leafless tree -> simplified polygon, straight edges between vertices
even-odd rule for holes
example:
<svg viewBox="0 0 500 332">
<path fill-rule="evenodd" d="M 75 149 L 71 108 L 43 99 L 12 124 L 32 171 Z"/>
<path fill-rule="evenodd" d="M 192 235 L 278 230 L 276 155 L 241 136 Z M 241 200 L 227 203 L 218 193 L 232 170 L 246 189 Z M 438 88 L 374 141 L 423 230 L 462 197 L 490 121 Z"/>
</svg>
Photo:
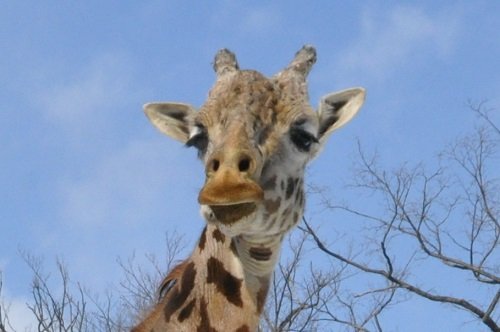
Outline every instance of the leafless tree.
<svg viewBox="0 0 500 332">
<path fill-rule="evenodd" d="M 369 331 L 368 326 L 372 326 L 377 330 L 382 330 L 377 316 L 393 301 L 394 288 L 388 292 L 370 289 L 357 293 L 349 288 L 349 283 L 355 275 L 348 264 L 331 264 L 321 265 L 317 260 L 318 250 L 312 246 L 311 237 L 307 229 L 300 227 L 298 231 L 294 232 L 288 240 L 288 247 L 274 274 L 261 324 L 261 331 L 338 331 L 342 328 L 352 331 Z"/>
<path fill-rule="evenodd" d="M 49 276 L 43 272 L 41 260 L 32 255 L 23 252 L 22 256 L 34 274 L 31 287 L 33 302 L 28 304 L 28 308 L 30 309 L 34 316 L 38 325 L 36 331 L 87 331 L 87 302 L 84 290 L 79 284 L 73 285 L 70 280 L 67 270 L 63 262 L 57 259 L 57 267 L 60 279 L 57 290 L 53 290 L 49 284 Z"/>
<path fill-rule="evenodd" d="M 433 167 L 404 165 L 392 171 L 382 167 L 377 155 L 370 157 L 359 147 L 359 162 L 349 188 L 365 199 L 362 206 L 334 202 L 329 195 L 324 195 L 324 204 L 338 224 L 340 213 L 365 225 L 354 236 L 360 236 L 357 241 L 344 238 L 334 239 L 331 234 L 314 227 L 307 219 L 288 240 L 288 246 L 274 274 L 260 328 L 264 331 L 383 331 L 381 317 L 401 301 L 410 299 L 410 295 L 462 309 L 492 331 L 499 331 L 500 269 L 500 227 L 498 219 L 500 212 L 500 190 L 498 160 L 500 131 L 483 104 L 469 104 L 484 124 L 472 133 L 459 139 L 439 154 Z M 157 288 L 167 271 L 171 269 L 183 250 L 183 240 L 178 234 L 166 234 L 166 259 L 160 261 L 153 255 L 146 255 L 146 265 L 134 255 L 117 261 L 123 272 L 123 278 L 117 288 L 103 294 L 93 293 L 71 280 L 65 264 L 58 259 L 56 284 L 43 270 L 41 260 L 28 254 L 21 254 L 33 272 L 32 301 L 27 304 L 38 323 L 37 331 L 127 331 L 157 300 Z M 416 277 L 429 264 L 446 273 L 446 277 L 463 283 L 463 291 L 472 285 L 483 294 L 473 299 L 469 293 L 438 287 L 430 281 L 418 283 Z M 0 272 L 0 332 L 14 331 L 8 320 L 8 306 L 2 300 L 2 277 Z M 318 253 L 332 259 L 318 262 Z M 375 203 L 366 204 L 367 198 Z"/>
<path fill-rule="evenodd" d="M 8 316 L 8 305 L 4 303 L 2 294 L 3 282 L 3 274 L 1 270 L 0 272 L 0 332 L 7 332 L 7 327 L 10 327 Z"/>
<path fill-rule="evenodd" d="M 500 331 L 499 323 L 500 313 L 497 305 L 500 299 L 500 226 L 499 222 L 500 199 L 498 151 L 500 138 L 500 131 L 482 104 L 470 106 L 482 120 L 483 125 L 476 128 L 472 134 L 462 137 L 445 149 L 437 158 L 436 166 L 430 171 L 421 164 L 413 167 L 406 164 L 390 172 L 380 166 L 378 155 L 369 158 L 358 143 L 360 161 L 353 177 L 356 181 L 349 187 L 364 198 L 363 207 L 334 203 L 329 199 L 324 200 L 326 206 L 336 213 L 350 216 L 365 223 L 365 236 L 363 240 L 365 255 L 355 256 L 326 243 L 321 234 L 313 229 L 308 221 L 304 222 L 306 230 L 313 238 L 318 248 L 336 261 L 362 272 L 385 280 L 387 292 L 407 292 L 427 300 L 449 305 L 463 310 L 493 331 Z M 463 280 L 463 292 L 472 285 L 484 295 L 480 298 L 469 298 L 471 294 L 442 289 L 431 283 L 422 285 L 413 277 L 424 264 L 445 271 L 447 280 Z M 367 204 L 365 199 L 372 199 L 376 204 Z"/>
<path fill-rule="evenodd" d="M 157 302 L 159 294 L 157 292 L 159 285 L 168 272 L 180 261 L 181 254 L 185 247 L 183 237 L 175 232 L 166 234 L 166 258 L 160 263 L 155 255 L 147 253 L 146 258 L 149 264 L 149 268 L 145 268 L 142 263 L 137 263 L 134 255 L 125 261 L 119 259 L 118 263 L 124 273 L 124 277 L 120 283 L 120 296 L 121 310 L 126 316 L 131 318 L 129 326 L 135 325 L 142 316 Z"/>
<path fill-rule="evenodd" d="M 324 276 L 320 270 L 314 269 L 311 265 L 307 266 L 311 277 L 304 280 L 304 276 L 299 276 L 304 267 L 304 253 L 306 244 L 307 234 L 302 233 L 293 240 L 289 240 L 290 255 L 286 261 L 280 262 L 272 280 L 264 314 L 261 323 L 261 329 L 265 331 L 303 331 L 306 327 L 309 331 L 314 327 L 321 303 L 321 299 L 330 291 L 328 286 L 335 282 L 335 276 Z"/>
<path fill-rule="evenodd" d="M 95 331 L 114 332 L 129 331 L 131 327 L 137 323 L 137 319 L 157 300 L 157 288 L 166 272 L 172 267 L 183 248 L 183 238 L 174 232 L 166 235 L 166 252 L 167 260 L 160 264 L 154 255 L 146 255 L 147 263 L 139 262 L 135 255 L 125 260 L 119 259 L 117 264 L 121 267 L 124 276 L 117 288 L 111 289 L 103 294 L 92 292 L 81 285 L 72 281 L 68 272 L 66 264 L 61 260 L 56 260 L 56 273 L 45 273 L 42 259 L 25 252 L 19 253 L 33 273 L 31 288 L 31 300 L 26 304 L 33 316 L 36 326 L 32 327 L 37 331 L 50 332 L 54 331 L 75 332 Z M 9 323 L 8 316 L 8 306 L 3 300 L 2 294 L 3 278 L 0 270 L 0 332 L 16 331 Z"/>
</svg>

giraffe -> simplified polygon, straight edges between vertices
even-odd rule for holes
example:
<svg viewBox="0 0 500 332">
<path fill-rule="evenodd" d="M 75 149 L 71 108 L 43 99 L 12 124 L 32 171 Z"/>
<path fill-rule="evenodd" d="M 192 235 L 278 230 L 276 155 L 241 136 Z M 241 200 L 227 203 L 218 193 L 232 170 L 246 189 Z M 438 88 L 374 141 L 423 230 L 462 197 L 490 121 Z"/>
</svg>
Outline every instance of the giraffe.
<svg viewBox="0 0 500 332">
<path fill-rule="evenodd" d="M 303 180 L 306 164 L 317 155 L 331 133 L 352 119 L 364 102 L 365 91 L 361 88 L 353 88 L 327 95 L 321 99 L 318 112 L 309 105 L 306 78 L 317 57 L 314 47 L 307 45 L 298 51 L 288 66 L 270 79 L 253 70 L 240 70 L 235 55 L 227 49 L 220 50 L 215 56 L 214 68 L 217 78 L 203 106 L 198 110 L 184 103 L 158 102 L 145 104 L 144 110 L 150 121 L 163 133 L 197 150 L 205 168 L 205 182 L 198 195 L 201 212 L 206 224 L 190 257 L 174 268 L 164 280 L 160 289 L 160 300 L 133 332 L 154 331 L 257 331 L 271 277 L 278 258 L 284 235 L 301 220 L 305 202 Z"/>
</svg>

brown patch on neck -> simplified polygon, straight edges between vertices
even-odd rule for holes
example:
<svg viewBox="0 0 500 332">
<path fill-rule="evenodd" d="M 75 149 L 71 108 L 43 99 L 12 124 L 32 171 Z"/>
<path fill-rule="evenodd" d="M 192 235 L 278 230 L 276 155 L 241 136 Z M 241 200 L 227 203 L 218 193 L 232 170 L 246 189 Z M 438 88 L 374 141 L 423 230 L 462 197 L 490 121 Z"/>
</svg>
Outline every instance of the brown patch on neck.
<svg viewBox="0 0 500 332">
<path fill-rule="evenodd" d="M 223 294 L 226 299 L 231 303 L 239 307 L 243 306 L 241 295 L 241 291 L 242 279 L 237 278 L 225 269 L 221 261 L 213 257 L 208 259 L 207 266 L 207 283 L 214 283 L 218 291 Z"/>
<path fill-rule="evenodd" d="M 252 258 L 259 261 L 267 261 L 271 258 L 272 254 L 272 252 L 269 248 L 265 247 L 252 247 L 249 249 L 249 253 Z"/>
<path fill-rule="evenodd" d="M 225 242 L 225 236 L 217 227 L 212 233 L 213 238 L 218 242 L 223 243 Z"/>
<path fill-rule="evenodd" d="M 188 262 L 184 267 L 180 281 L 168 292 L 167 297 L 167 301 L 166 305 L 164 309 L 164 313 L 166 321 L 170 321 L 171 316 L 175 312 L 184 304 L 187 299 L 193 288 L 196 274 L 196 270 L 193 262 Z M 176 278 L 177 280 L 180 278 Z"/>
<path fill-rule="evenodd" d="M 202 297 L 200 301 L 200 324 L 197 328 L 197 332 L 217 332 L 217 330 L 210 325 L 210 321 L 207 310 L 207 305 L 206 301 L 204 297 Z"/>
<path fill-rule="evenodd" d="M 250 332 L 250 330 L 248 326 L 246 325 L 242 325 L 242 326 L 238 328 L 235 332 Z"/>
</svg>

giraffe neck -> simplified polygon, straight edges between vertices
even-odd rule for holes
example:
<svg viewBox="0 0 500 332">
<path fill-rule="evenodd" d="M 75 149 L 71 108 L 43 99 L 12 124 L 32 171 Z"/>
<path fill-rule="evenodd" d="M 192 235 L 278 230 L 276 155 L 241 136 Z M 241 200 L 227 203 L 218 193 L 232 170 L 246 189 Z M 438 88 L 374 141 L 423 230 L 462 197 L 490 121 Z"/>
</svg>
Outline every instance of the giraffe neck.
<svg viewBox="0 0 500 332">
<path fill-rule="evenodd" d="M 173 270 L 176 275 L 170 275 L 166 278 L 167 290 L 161 302 L 143 323 L 133 331 L 209 331 L 256 331 L 264 305 L 270 280 L 279 252 L 281 241 L 280 236 L 261 239 L 240 236 L 231 239 L 219 231 L 215 226 L 208 224 L 204 230 L 196 247 L 191 256 L 180 267 L 180 271 Z"/>
<path fill-rule="evenodd" d="M 208 223 L 191 257 L 174 269 L 164 281 L 165 294 L 149 316 L 135 331 L 253 331 L 257 329 L 272 273 L 278 257 L 283 236 L 300 221 L 304 207 L 303 177 L 306 164 L 317 155 L 330 134 L 350 120 L 357 113 L 364 100 L 364 89 L 356 88 L 326 95 L 322 100 L 318 112 L 314 111 L 309 103 L 307 89 L 307 75 L 316 60 L 316 50 L 308 44 L 296 53 L 293 61 L 282 71 L 269 79 L 255 70 L 240 70 L 234 54 L 226 49 L 219 51 L 213 61 L 217 79 L 206 101 L 198 111 L 184 103 L 148 103 L 144 109 L 147 116 L 160 131 L 185 144 L 196 148 L 205 166 L 205 181 L 198 195 L 202 215 Z"/>
<path fill-rule="evenodd" d="M 237 249 L 238 255 L 244 270 L 245 274 L 251 277 L 267 277 L 271 276 L 273 272 L 280 253 L 282 237 L 278 235 L 264 237 L 248 236 L 243 235 L 233 238 L 233 241 Z"/>
</svg>

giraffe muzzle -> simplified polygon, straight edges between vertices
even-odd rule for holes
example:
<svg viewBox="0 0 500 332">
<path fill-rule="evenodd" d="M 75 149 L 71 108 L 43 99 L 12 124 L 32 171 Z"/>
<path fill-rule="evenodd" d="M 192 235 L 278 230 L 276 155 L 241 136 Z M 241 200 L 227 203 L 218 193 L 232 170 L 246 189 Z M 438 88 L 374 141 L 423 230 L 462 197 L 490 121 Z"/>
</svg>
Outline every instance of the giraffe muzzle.
<svg viewBox="0 0 500 332">
<path fill-rule="evenodd" d="M 258 202 L 263 200 L 264 194 L 263 190 L 255 181 L 248 177 L 240 174 L 232 169 L 226 169 L 214 175 L 209 177 L 208 176 L 205 184 L 199 193 L 198 200 L 200 204 L 209 205 L 232 205 L 242 203 Z"/>
<path fill-rule="evenodd" d="M 234 171 L 228 169 L 208 178 L 204 186 L 199 193 L 198 200 L 200 204 L 209 206 L 217 220 L 223 223 L 233 223 L 253 213 L 257 208 L 257 204 L 263 200 L 264 192 L 262 188 L 254 181 Z"/>
</svg>

